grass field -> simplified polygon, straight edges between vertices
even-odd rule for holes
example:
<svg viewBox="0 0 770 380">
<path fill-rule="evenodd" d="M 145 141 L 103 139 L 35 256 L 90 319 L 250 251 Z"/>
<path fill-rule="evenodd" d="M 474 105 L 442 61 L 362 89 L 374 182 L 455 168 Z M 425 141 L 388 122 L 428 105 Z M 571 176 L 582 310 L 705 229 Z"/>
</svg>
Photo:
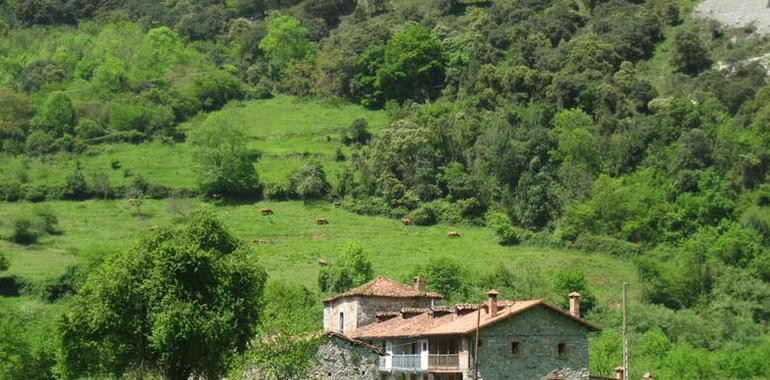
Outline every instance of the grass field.
<svg viewBox="0 0 770 380">
<path fill-rule="evenodd" d="M 262 159 L 255 165 L 264 182 L 283 182 L 290 171 L 300 166 L 304 159 L 311 158 L 318 160 L 325 166 L 330 182 L 336 180 L 338 165 L 332 157 L 339 142 L 339 130 L 350 125 L 358 117 L 366 118 L 372 132 L 386 126 L 387 118 L 383 111 L 371 111 L 351 104 L 333 105 L 304 100 L 288 96 L 278 96 L 272 99 L 230 103 L 225 109 L 180 126 L 183 131 L 188 131 L 200 123 L 215 122 L 227 122 L 243 128 L 249 139 L 248 146 L 263 153 Z M 31 183 L 62 184 L 79 161 L 89 177 L 98 172 L 106 174 L 114 186 L 129 183 L 133 174 L 140 175 L 155 184 L 178 188 L 193 188 L 196 183 L 190 151 L 192 147 L 187 142 L 175 144 L 154 142 L 140 144 L 110 144 L 94 146 L 87 154 L 77 155 L 62 153 L 51 158 L 26 161 L 19 157 L 0 156 L 0 180 L 18 180 Z M 113 168 L 113 162 L 118 162 L 119 168 Z"/>
<path fill-rule="evenodd" d="M 100 254 L 123 249 L 136 241 L 140 235 L 156 225 L 166 225 L 198 207 L 213 210 L 241 238 L 252 243 L 257 258 L 267 269 L 272 278 L 315 287 L 318 268 L 317 259 L 322 258 L 333 262 L 346 242 L 355 241 L 361 244 L 369 255 L 376 273 L 406 281 L 411 268 L 432 258 L 448 257 L 457 261 L 473 274 L 484 273 L 499 265 L 515 268 L 534 265 L 546 273 L 553 268 L 577 267 L 586 272 L 600 299 L 608 303 L 616 302 L 617 288 L 622 281 L 637 282 L 633 267 L 626 261 L 602 254 L 591 254 L 534 247 L 501 247 L 496 241 L 492 230 L 483 227 L 437 225 L 429 227 L 403 226 L 397 220 L 353 214 L 325 203 L 307 204 L 300 202 L 262 202 L 250 204 L 202 203 L 197 200 L 147 201 L 142 211 L 148 216 L 139 218 L 132 215 L 132 209 L 123 201 L 91 201 L 79 202 L 48 202 L 44 205 L 58 215 L 63 234 L 45 237 L 37 244 L 26 247 L 1 241 L 0 248 L 10 254 L 11 270 L 4 275 L 14 275 L 35 281 L 62 273 L 67 264 L 76 262 L 83 254 Z M 10 220 L 16 216 L 33 212 L 38 205 L 27 203 L 0 204 L 0 220 Z M 258 210 L 263 207 L 271 207 L 276 213 L 272 216 L 261 216 Z M 313 220 L 318 216 L 329 218 L 330 225 L 319 226 Z M 445 235 L 450 230 L 460 231 L 461 239 L 451 239 Z M 9 235 L 9 222 L 0 227 L 0 236 Z"/>
</svg>

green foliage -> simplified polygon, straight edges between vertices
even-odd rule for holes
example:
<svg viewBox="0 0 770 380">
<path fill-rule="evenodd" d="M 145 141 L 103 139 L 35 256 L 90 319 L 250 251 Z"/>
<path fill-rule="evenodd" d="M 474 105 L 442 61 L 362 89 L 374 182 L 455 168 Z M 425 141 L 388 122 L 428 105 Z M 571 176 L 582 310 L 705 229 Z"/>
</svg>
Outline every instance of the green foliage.
<svg viewBox="0 0 770 380">
<path fill-rule="evenodd" d="M 7 258 L 3 252 L 0 252 L 0 271 L 7 271 L 10 266 L 9 260 Z"/>
<path fill-rule="evenodd" d="M 277 13 L 272 13 L 267 20 L 267 35 L 259 42 L 259 48 L 264 51 L 273 66 L 280 70 L 284 69 L 290 62 L 307 58 L 312 54 L 315 48 L 314 43 L 310 41 L 308 29 L 302 26 L 299 20 L 288 15 L 284 15 Z"/>
<path fill-rule="evenodd" d="M 595 307 L 597 303 L 596 299 L 588 285 L 584 272 L 570 268 L 564 268 L 556 271 L 552 276 L 551 281 L 551 286 L 554 293 L 563 299 L 561 307 L 566 308 L 570 307 L 568 298 L 563 296 L 575 291 L 581 294 L 580 306 L 582 314 L 590 311 Z"/>
<path fill-rule="evenodd" d="M 200 190 L 207 194 L 221 193 L 247 197 L 253 197 L 261 194 L 261 185 L 253 163 L 253 159 L 245 144 L 243 131 L 227 120 L 212 120 L 198 126 L 192 133 L 191 140 L 195 148 L 194 157 Z"/>
<path fill-rule="evenodd" d="M 327 197 L 331 191 L 331 186 L 327 180 L 323 166 L 317 162 L 306 162 L 300 168 L 290 175 L 290 190 L 300 198 L 306 200 L 321 199 Z M 277 192 L 274 196 L 278 195 Z"/>
<path fill-rule="evenodd" d="M 56 137 L 60 137 L 66 133 L 70 134 L 74 131 L 74 127 L 76 123 L 76 117 L 74 108 L 69 97 L 61 92 L 55 92 L 47 97 L 40 110 L 32 121 L 34 126 Z"/>
<path fill-rule="evenodd" d="M 693 75 L 697 74 L 709 66 L 711 62 L 708 56 L 708 51 L 704 43 L 699 36 L 696 31 L 690 30 L 681 30 L 674 38 L 674 53 L 671 59 L 671 64 L 677 71 L 688 74 Z"/>
<path fill-rule="evenodd" d="M 33 221 L 27 218 L 19 218 L 13 221 L 13 228 L 10 240 L 16 243 L 26 245 L 36 243 L 41 233 L 35 228 Z"/>
<path fill-rule="evenodd" d="M 338 261 L 332 263 L 321 270 L 318 275 L 318 286 L 322 293 L 342 293 L 352 288 L 363 284 L 372 279 L 374 274 L 371 263 L 366 255 L 362 246 L 356 243 L 348 242 L 342 249 Z"/>
<path fill-rule="evenodd" d="M 426 264 L 418 265 L 410 271 L 410 277 L 420 276 L 425 280 L 430 290 L 438 292 L 451 302 L 466 299 L 469 295 L 469 285 L 466 281 L 467 278 L 466 273 L 461 266 L 454 261 L 445 257 L 439 258 L 431 258 Z"/>
<path fill-rule="evenodd" d="M 135 371 L 144 372 L 148 368 L 156 368 L 168 379 L 185 379 L 194 374 L 217 377 L 224 373 L 233 352 L 244 348 L 254 332 L 254 325 L 259 319 L 262 293 L 266 275 L 264 269 L 257 264 L 244 243 L 233 236 L 223 224 L 209 213 L 199 212 L 192 215 L 185 225 L 161 229 L 146 236 L 138 245 L 111 258 L 99 269 L 91 274 L 73 301 L 72 307 L 63 317 L 59 326 L 61 332 L 60 373 L 66 376 L 119 376 Z"/>
</svg>

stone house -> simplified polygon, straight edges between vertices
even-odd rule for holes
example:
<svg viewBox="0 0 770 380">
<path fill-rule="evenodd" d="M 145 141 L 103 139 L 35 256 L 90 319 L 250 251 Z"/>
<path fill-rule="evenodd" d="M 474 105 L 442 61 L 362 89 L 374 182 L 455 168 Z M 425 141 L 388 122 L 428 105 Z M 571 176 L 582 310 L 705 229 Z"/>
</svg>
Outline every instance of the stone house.
<svg viewBox="0 0 770 380">
<path fill-rule="evenodd" d="M 540 300 L 498 301 L 496 291 L 490 291 L 484 304 L 458 304 L 450 307 L 439 305 L 440 294 L 425 292 L 425 281 L 416 277 L 413 287 L 384 278 L 378 278 L 362 286 L 325 300 L 324 328 L 380 348 L 386 354 L 380 357 L 378 365 L 380 379 L 395 379 L 454 380 L 479 378 L 487 380 L 514 379 L 528 380 L 541 379 L 588 380 L 588 334 L 600 329 L 580 317 L 580 294 L 570 293 L 570 311 L 561 310 Z"/>
</svg>

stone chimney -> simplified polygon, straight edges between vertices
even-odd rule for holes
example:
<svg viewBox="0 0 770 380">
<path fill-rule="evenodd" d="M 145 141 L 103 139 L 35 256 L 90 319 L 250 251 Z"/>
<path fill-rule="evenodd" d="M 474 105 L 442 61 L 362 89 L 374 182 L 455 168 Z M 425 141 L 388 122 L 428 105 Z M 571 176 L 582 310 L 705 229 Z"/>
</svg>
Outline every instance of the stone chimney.
<svg viewBox="0 0 770 380">
<path fill-rule="evenodd" d="M 489 313 L 491 318 L 496 317 L 498 313 L 498 309 L 497 300 L 498 293 L 496 290 L 492 289 L 487 293 L 488 299 L 488 307 Z"/>
<path fill-rule="evenodd" d="M 577 292 L 574 291 L 569 294 L 569 311 L 571 315 L 577 318 L 581 318 L 580 307 L 580 299 L 581 295 Z"/>
<path fill-rule="evenodd" d="M 414 289 L 419 292 L 425 292 L 427 287 L 426 283 L 424 279 L 418 276 L 417 276 L 413 278 L 414 282 Z"/>
<path fill-rule="evenodd" d="M 623 377 L 624 373 L 624 368 L 621 366 L 619 366 L 614 369 L 615 373 L 615 379 L 619 379 L 621 380 L 625 377 Z"/>
</svg>

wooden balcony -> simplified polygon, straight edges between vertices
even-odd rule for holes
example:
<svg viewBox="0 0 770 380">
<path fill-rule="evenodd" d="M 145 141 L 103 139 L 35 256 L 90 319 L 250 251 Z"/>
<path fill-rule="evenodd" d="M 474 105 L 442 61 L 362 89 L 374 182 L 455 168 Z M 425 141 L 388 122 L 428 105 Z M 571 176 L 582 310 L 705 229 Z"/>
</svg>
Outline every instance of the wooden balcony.
<svg viewBox="0 0 770 380">
<path fill-rule="evenodd" d="M 429 362 L 428 364 L 429 370 L 458 370 L 460 362 L 458 354 L 429 354 Z"/>
</svg>

